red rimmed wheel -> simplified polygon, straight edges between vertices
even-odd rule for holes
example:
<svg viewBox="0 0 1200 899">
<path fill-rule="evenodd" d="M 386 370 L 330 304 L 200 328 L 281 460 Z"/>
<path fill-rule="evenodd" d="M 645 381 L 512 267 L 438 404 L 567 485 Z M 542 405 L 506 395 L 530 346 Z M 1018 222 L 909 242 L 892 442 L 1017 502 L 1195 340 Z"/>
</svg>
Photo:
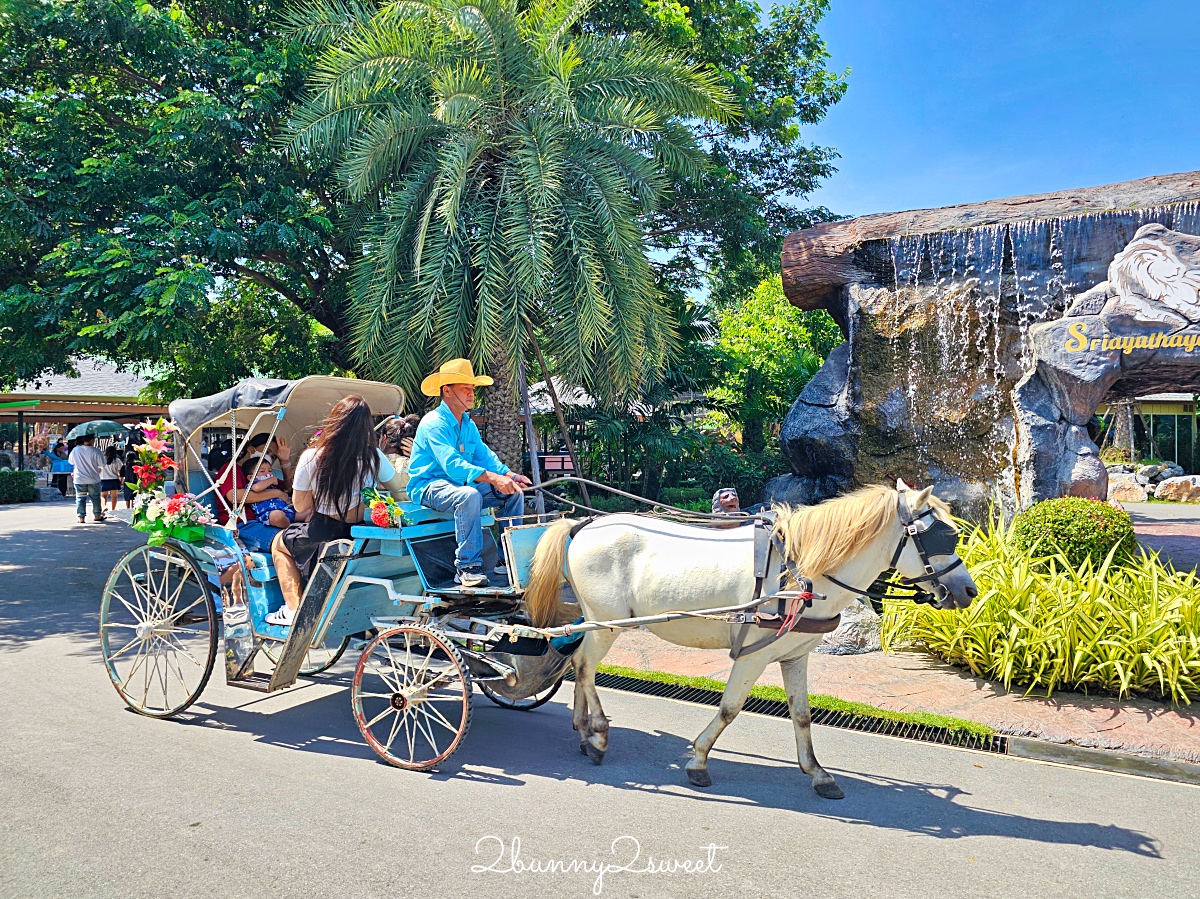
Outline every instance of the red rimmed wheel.
<svg viewBox="0 0 1200 899">
<path fill-rule="evenodd" d="M 357 664 L 351 690 L 353 714 L 363 736 L 375 752 L 389 764 L 410 770 L 429 770 L 448 758 L 462 742 L 470 728 L 472 686 L 468 669 L 456 647 L 437 629 L 412 625 L 392 628 L 379 633 L 367 644 Z"/>
</svg>

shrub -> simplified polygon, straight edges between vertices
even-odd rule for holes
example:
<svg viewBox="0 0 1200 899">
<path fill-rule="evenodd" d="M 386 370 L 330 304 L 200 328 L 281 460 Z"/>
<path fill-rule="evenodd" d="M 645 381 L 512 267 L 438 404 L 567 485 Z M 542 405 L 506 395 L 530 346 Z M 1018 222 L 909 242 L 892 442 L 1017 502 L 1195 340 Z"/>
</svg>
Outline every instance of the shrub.
<svg viewBox="0 0 1200 899">
<path fill-rule="evenodd" d="M 594 489 L 590 490 L 591 506 L 603 512 L 623 512 L 646 511 L 649 507 L 645 505 L 618 495 Z"/>
<path fill-rule="evenodd" d="M 741 451 L 714 439 L 698 460 L 694 472 L 695 481 L 709 499 L 718 488 L 731 486 L 737 488 L 742 507 L 746 507 L 760 501 L 765 483 L 773 477 L 788 472 L 787 464 L 778 448 L 771 447 L 761 453 Z"/>
<path fill-rule="evenodd" d="M 1109 465 L 1124 463 L 1127 464 L 1132 464 L 1132 454 L 1128 448 L 1119 448 L 1114 445 L 1110 445 L 1103 448 L 1100 453 L 1100 459 L 1104 464 Z"/>
<path fill-rule="evenodd" d="M 1127 560 L 1107 559 L 1096 566 L 1089 556 L 1077 567 L 1060 554 L 1040 560 L 1017 546 L 1011 530 L 994 521 L 990 530 L 969 531 L 959 550 L 981 594 L 966 611 L 942 611 L 904 601 L 886 601 L 881 640 L 885 650 L 920 645 L 947 661 L 970 669 L 975 675 L 1051 693 L 1056 689 L 1097 690 L 1124 696 L 1141 692 L 1186 703 L 1200 695 L 1200 580 L 1194 572 L 1178 572 L 1151 553 Z"/>
<path fill-rule="evenodd" d="M 36 473 L 31 471 L 0 471 L 0 504 L 32 502 L 37 500 L 37 491 L 35 485 Z"/>
<path fill-rule="evenodd" d="M 664 488 L 661 492 L 661 501 L 668 504 L 683 507 L 687 504 L 699 501 L 706 501 L 706 511 L 711 502 L 711 496 L 701 487 L 677 487 L 675 488 Z"/>
<path fill-rule="evenodd" d="M 1094 566 L 1099 566 L 1112 552 L 1117 560 L 1130 559 L 1138 549 L 1130 515 L 1101 501 L 1074 497 L 1063 497 L 1038 503 L 1016 516 L 1011 535 L 1017 549 L 1042 556 L 1050 556 L 1060 552 L 1071 566 L 1078 566 L 1090 559 Z"/>
</svg>

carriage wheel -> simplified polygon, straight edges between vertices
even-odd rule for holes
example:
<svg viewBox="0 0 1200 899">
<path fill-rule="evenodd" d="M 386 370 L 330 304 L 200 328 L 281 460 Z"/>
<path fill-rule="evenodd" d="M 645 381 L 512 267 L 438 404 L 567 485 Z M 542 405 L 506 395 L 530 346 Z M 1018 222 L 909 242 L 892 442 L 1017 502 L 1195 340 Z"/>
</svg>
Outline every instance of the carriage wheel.
<svg viewBox="0 0 1200 899">
<path fill-rule="evenodd" d="M 485 696 L 497 705 L 505 709 L 525 711 L 530 711 L 539 707 L 547 702 L 557 693 L 563 682 L 563 677 L 559 679 L 543 690 L 525 698 L 515 700 L 508 698 L 497 692 L 487 682 L 480 682 L 479 686 Z"/>
<path fill-rule="evenodd" d="M 188 555 L 170 544 L 156 547 L 141 546 L 125 555 L 113 569 L 104 588 L 100 614 L 100 636 L 103 658 L 114 687 L 130 708 L 142 715 L 165 718 L 185 710 L 199 695 L 211 676 L 217 650 L 218 634 L 216 606 L 204 575 Z"/>
<path fill-rule="evenodd" d="M 335 640 L 328 641 L 322 645 L 310 647 L 307 652 L 305 660 L 298 672 L 300 676 L 314 676 L 328 670 L 340 659 L 350 643 L 350 636 L 346 636 L 339 641 Z M 277 664 L 285 643 L 268 640 L 262 644 L 262 652 L 273 664 Z"/>
<path fill-rule="evenodd" d="M 470 727 L 472 686 L 469 671 L 455 646 L 436 629 L 418 626 L 400 626 L 380 632 L 366 646 L 357 665 L 351 691 L 353 714 L 366 741 L 387 763 L 410 770 L 427 770 L 449 757 L 459 747 Z"/>
</svg>

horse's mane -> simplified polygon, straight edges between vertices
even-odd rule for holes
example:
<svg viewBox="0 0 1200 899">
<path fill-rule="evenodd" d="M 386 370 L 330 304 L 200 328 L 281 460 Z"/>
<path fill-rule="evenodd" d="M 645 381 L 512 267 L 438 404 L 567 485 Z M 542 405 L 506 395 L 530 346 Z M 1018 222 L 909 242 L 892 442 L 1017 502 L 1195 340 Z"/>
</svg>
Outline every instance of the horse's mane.
<svg viewBox="0 0 1200 899">
<path fill-rule="evenodd" d="M 781 506 L 777 511 L 775 532 L 784 543 L 786 552 L 799 570 L 810 578 L 831 573 L 877 538 L 894 522 L 897 511 L 897 491 L 886 486 L 872 485 L 814 506 L 798 507 Z M 931 495 L 928 502 L 943 519 L 949 520 L 949 507 Z"/>
</svg>

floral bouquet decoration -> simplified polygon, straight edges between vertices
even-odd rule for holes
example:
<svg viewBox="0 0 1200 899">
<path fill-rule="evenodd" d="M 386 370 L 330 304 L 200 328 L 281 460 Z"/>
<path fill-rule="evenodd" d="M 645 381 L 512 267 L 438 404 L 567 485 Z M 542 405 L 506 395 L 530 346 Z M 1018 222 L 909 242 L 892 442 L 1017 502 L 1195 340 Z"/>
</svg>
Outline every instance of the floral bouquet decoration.
<svg viewBox="0 0 1200 899">
<path fill-rule="evenodd" d="M 193 544 L 204 540 L 204 525 L 215 523 L 207 507 L 190 494 L 183 493 L 167 497 L 164 490 L 167 473 L 177 466 L 167 451 L 169 434 L 179 431 L 176 426 L 161 418 L 154 425 L 144 424 L 141 428 L 145 436 L 145 442 L 134 448 L 138 459 L 131 467 L 138 481 L 129 485 L 136 493 L 132 527 L 149 535 L 147 542 L 152 546 L 162 545 L 169 536 Z"/>
<path fill-rule="evenodd" d="M 215 520 L 207 507 L 190 494 L 175 494 L 169 498 L 160 491 L 153 494 L 139 494 L 134 510 L 133 527 L 149 534 L 147 543 L 152 546 L 162 545 L 168 537 L 191 543 L 204 542 L 204 525 L 215 524 Z"/>
<path fill-rule="evenodd" d="M 162 488 L 166 480 L 167 471 L 176 468 L 175 462 L 167 452 L 167 434 L 179 431 L 177 427 L 161 417 L 154 425 L 146 424 L 141 426 L 147 442 L 135 447 L 138 461 L 131 466 L 137 481 L 128 485 L 136 494 L 151 494 Z"/>
<path fill-rule="evenodd" d="M 389 495 L 373 487 L 369 487 L 363 490 L 362 499 L 369 509 L 369 519 L 375 526 L 383 528 L 400 528 L 403 523 L 403 515 L 395 500 Z"/>
</svg>

